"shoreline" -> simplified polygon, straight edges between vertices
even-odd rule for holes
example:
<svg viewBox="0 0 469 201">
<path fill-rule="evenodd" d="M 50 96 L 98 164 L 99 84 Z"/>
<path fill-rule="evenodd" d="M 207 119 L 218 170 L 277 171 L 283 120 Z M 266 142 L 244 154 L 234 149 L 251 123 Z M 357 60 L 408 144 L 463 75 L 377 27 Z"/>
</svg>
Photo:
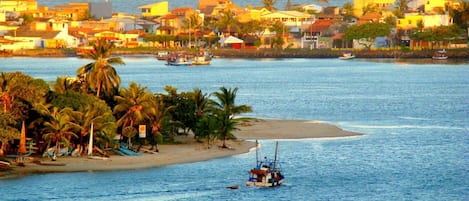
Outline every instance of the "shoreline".
<svg viewBox="0 0 469 201">
<path fill-rule="evenodd" d="M 205 143 L 198 143 L 193 140 L 189 140 L 183 144 L 171 145 L 158 145 L 159 153 L 143 153 L 142 156 L 125 156 L 113 155 L 105 160 L 95 159 L 91 159 L 85 156 L 79 157 L 59 157 L 56 161 L 52 161 L 48 158 L 34 157 L 27 157 L 24 167 L 17 166 L 13 163 L 10 169 L 4 172 L 0 172 L 0 179 L 21 177 L 32 174 L 53 173 L 76 172 L 88 172 L 132 170 L 161 167 L 171 165 L 197 162 L 233 156 L 248 153 L 256 147 L 254 139 L 276 139 L 280 140 L 321 139 L 336 139 L 360 136 L 363 134 L 344 130 L 334 125 L 322 122 L 299 120 L 272 120 L 262 119 L 250 122 L 246 125 L 239 126 L 240 130 L 234 133 L 237 139 L 226 141 L 230 149 L 222 149 L 218 147 L 219 143 L 213 144 L 209 150 Z"/>
<path fill-rule="evenodd" d="M 209 51 L 218 57 L 225 58 L 291 58 L 337 58 L 343 55 L 342 54 L 343 50 L 321 49 L 316 49 L 312 50 L 306 49 L 286 49 L 282 50 L 274 49 L 221 49 L 212 49 Z M 390 58 L 401 59 L 426 59 L 431 58 L 437 49 L 436 47 L 435 49 L 413 50 L 362 50 L 356 49 L 352 50 L 357 58 L 380 59 Z M 0 58 L 17 57 L 47 57 L 51 58 L 56 57 L 60 58 L 67 57 L 78 57 L 75 49 L 29 49 L 27 50 L 20 50 L 7 54 L 0 54 Z M 181 49 L 166 49 L 148 48 L 140 49 L 115 49 L 112 54 L 116 56 L 131 55 L 157 55 L 158 51 L 179 51 L 183 50 L 189 52 L 196 51 L 196 49 L 189 49 L 185 48 Z M 462 49 L 447 49 L 447 54 L 450 59 L 465 59 L 469 58 L 469 52 L 467 47 Z"/>
</svg>

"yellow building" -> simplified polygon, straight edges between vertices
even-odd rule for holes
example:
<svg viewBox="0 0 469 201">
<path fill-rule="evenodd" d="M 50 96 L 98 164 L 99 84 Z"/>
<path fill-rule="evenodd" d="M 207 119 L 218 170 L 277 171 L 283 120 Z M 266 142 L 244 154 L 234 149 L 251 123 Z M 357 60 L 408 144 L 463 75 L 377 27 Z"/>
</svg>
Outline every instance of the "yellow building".
<svg viewBox="0 0 469 201">
<path fill-rule="evenodd" d="M 257 20 L 257 21 L 261 20 L 261 16 L 266 15 L 271 13 L 270 11 L 265 8 L 260 8 L 258 9 L 247 9 L 247 12 L 241 13 L 236 16 L 239 22 L 243 23 L 248 22 L 253 20 Z"/>
<path fill-rule="evenodd" d="M 453 24 L 453 20 L 452 17 L 447 14 L 430 14 L 410 13 L 406 13 L 404 18 L 400 19 L 397 20 L 396 24 L 396 28 L 399 30 L 405 30 L 421 28 L 430 28 L 440 26 L 449 26 Z"/>
<path fill-rule="evenodd" d="M 374 7 L 379 9 L 380 10 L 391 5 L 393 5 L 395 4 L 395 0 L 354 0 L 353 3 L 353 7 L 354 15 L 358 17 L 362 16 L 363 14 L 364 9 L 365 9 L 368 7 Z"/>
<path fill-rule="evenodd" d="M 169 12 L 169 5 L 167 1 L 163 1 L 161 2 L 155 3 L 142 6 L 138 7 L 141 9 L 142 16 L 145 17 L 151 18 L 163 16 L 167 15 Z"/>
<path fill-rule="evenodd" d="M 0 3 L 0 12 L 4 12 L 9 11 L 11 12 L 22 13 L 26 11 L 33 11 L 37 10 L 37 1 L 35 0 L 1 0 Z"/>
</svg>

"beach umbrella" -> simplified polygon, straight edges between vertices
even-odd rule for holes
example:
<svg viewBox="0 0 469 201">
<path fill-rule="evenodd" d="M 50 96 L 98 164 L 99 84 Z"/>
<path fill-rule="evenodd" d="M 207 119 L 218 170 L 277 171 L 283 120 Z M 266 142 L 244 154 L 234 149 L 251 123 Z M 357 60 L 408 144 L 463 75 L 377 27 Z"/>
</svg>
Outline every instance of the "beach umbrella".
<svg viewBox="0 0 469 201">
<path fill-rule="evenodd" d="M 26 147 L 26 132 L 25 123 L 23 120 L 22 124 L 21 135 L 19 147 L 18 153 L 23 154 L 25 154 L 27 152 Z"/>
</svg>

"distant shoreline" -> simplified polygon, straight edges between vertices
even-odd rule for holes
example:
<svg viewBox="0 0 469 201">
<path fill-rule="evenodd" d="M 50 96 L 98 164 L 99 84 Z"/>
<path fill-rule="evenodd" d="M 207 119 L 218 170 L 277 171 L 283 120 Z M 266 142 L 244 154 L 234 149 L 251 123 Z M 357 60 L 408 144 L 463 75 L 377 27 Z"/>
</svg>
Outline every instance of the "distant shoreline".
<svg viewBox="0 0 469 201">
<path fill-rule="evenodd" d="M 130 170 L 158 167 L 170 165 L 196 162 L 237 155 L 250 152 L 256 145 L 253 139 L 321 139 L 340 138 L 356 136 L 361 136 L 362 134 L 343 130 L 333 125 L 325 123 L 313 121 L 289 120 L 256 120 L 240 127 L 240 130 L 234 133 L 238 139 L 227 141 L 227 145 L 232 148 L 228 149 L 223 149 L 219 148 L 220 142 L 212 145 L 210 149 L 207 149 L 207 144 L 195 142 L 192 137 L 186 137 L 187 141 L 183 144 L 171 145 L 159 145 L 160 153 L 153 153 L 149 152 L 145 153 L 141 156 L 125 156 L 113 155 L 106 160 L 90 159 L 85 156 L 79 157 L 59 157 L 55 162 L 47 158 L 35 157 L 28 157 L 24 167 L 13 165 L 11 169 L 5 172 L 0 172 L 0 179 L 24 176 L 31 174 L 44 173 L 74 172 Z"/>
<path fill-rule="evenodd" d="M 285 50 L 269 49 L 213 49 L 209 50 L 217 57 L 228 58 L 337 58 L 342 55 L 342 50 L 318 49 L 314 50 L 300 49 L 283 49 Z M 432 50 L 410 50 L 406 51 L 396 50 L 353 50 L 353 51 L 357 58 L 409 58 L 407 59 L 431 58 L 436 49 Z M 22 50 L 16 51 L 10 54 L 0 54 L 0 57 L 77 57 L 74 49 L 35 49 L 31 50 Z M 186 49 L 167 49 L 145 48 L 137 48 L 135 49 L 116 49 L 113 51 L 114 55 L 156 55 L 158 51 L 178 51 L 182 50 L 191 51 L 197 51 L 194 49 L 190 50 Z M 469 49 L 447 49 L 447 54 L 450 59 L 469 59 Z"/>
</svg>

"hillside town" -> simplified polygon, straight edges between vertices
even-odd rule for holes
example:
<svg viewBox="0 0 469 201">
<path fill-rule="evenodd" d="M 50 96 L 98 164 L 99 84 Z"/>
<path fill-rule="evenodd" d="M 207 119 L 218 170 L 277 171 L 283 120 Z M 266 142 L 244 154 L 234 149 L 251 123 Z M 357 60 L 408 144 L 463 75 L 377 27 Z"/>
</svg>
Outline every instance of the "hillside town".
<svg viewBox="0 0 469 201">
<path fill-rule="evenodd" d="M 129 13 L 113 12 L 111 1 L 93 2 L 73 2 L 52 7 L 42 6 L 40 0 L 1 0 L 0 5 L 0 52 L 7 53 L 30 49 L 73 49 L 82 50 L 98 39 L 105 39 L 122 48 L 193 48 L 197 47 L 214 48 L 255 49 L 267 48 L 286 49 L 379 49 L 404 48 L 409 49 L 468 48 L 469 1 L 463 0 L 354 0 L 340 7 L 323 4 L 296 5 L 289 0 L 284 8 L 275 8 L 275 0 L 262 0 L 263 7 L 253 7 L 248 5 L 244 8 L 235 4 L 230 0 L 198 0 L 198 8 L 178 7 L 171 10 L 168 1 L 160 1 L 138 7 L 140 13 Z"/>
</svg>

